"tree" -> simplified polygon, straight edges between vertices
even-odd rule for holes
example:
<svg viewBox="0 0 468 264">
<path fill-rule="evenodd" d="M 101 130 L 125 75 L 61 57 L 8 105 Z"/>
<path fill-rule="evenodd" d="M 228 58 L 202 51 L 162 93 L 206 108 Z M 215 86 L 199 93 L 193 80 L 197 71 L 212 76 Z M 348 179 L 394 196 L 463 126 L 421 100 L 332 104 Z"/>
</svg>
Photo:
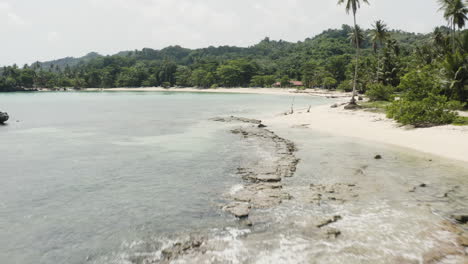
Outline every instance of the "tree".
<svg viewBox="0 0 468 264">
<path fill-rule="evenodd" d="M 356 15 L 357 11 L 360 7 L 360 0 L 339 0 L 338 3 L 339 5 L 346 3 L 346 7 L 345 8 L 348 15 L 351 10 L 353 14 L 354 24 L 354 31 L 357 32 L 358 28 L 356 20 Z M 355 100 L 356 92 L 356 88 L 357 82 L 359 54 L 360 44 L 358 36 L 358 34 L 355 34 L 356 48 L 356 58 L 355 71 L 353 85 L 353 93 L 352 98 L 350 104 L 356 104 L 356 98 Z M 369 4 L 368 0 L 361 0 L 365 3 Z"/>
<path fill-rule="evenodd" d="M 316 70 L 319 66 L 319 65 L 315 60 L 311 60 L 309 61 L 303 65 L 302 70 L 302 79 L 305 86 L 306 87 L 310 88 L 314 86 L 315 82 L 314 82 Z"/>
<path fill-rule="evenodd" d="M 365 36 L 363 31 L 359 25 L 356 25 L 355 29 L 353 29 L 353 31 L 348 34 L 348 38 L 351 44 L 356 48 L 361 48 L 363 43 L 365 39 Z"/>
<path fill-rule="evenodd" d="M 370 36 L 373 46 L 374 53 L 378 54 L 377 55 L 377 58 L 378 64 L 376 76 L 377 81 L 379 81 L 380 63 L 380 55 L 378 51 L 378 49 L 383 47 L 383 43 L 387 40 L 388 36 L 388 34 L 387 25 L 381 20 L 379 20 L 375 22 L 371 31 Z"/>
<path fill-rule="evenodd" d="M 447 88 L 445 93 L 449 99 L 456 100 L 463 102 L 468 102 L 468 54 L 461 54 L 458 50 L 453 54 L 448 54 L 446 58 L 442 64 L 445 75 L 448 82 L 447 84 Z"/>
<path fill-rule="evenodd" d="M 383 50 L 382 65 L 379 71 L 381 74 L 381 80 L 384 85 L 389 85 L 396 86 L 399 84 L 400 62 L 399 58 L 400 52 L 400 48 L 396 40 L 392 39 L 388 39 L 386 45 Z"/>
<path fill-rule="evenodd" d="M 197 69 L 193 71 L 190 79 L 192 84 L 197 87 L 208 88 L 212 86 L 215 82 L 215 78 L 213 74 L 210 72 L 206 70 L 202 69 Z"/>
<path fill-rule="evenodd" d="M 241 70 L 233 65 L 223 65 L 218 68 L 216 72 L 219 79 L 221 85 L 225 87 L 231 87 L 240 86 L 241 84 L 242 74 Z"/>
<path fill-rule="evenodd" d="M 191 85 L 190 80 L 191 75 L 191 71 L 189 67 L 185 66 L 178 66 L 176 72 L 176 83 L 178 86 L 187 87 Z"/>
<path fill-rule="evenodd" d="M 280 79 L 280 83 L 281 87 L 286 88 L 286 87 L 290 87 L 291 86 L 290 79 L 288 76 L 284 76 Z"/>
<path fill-rule="evenodd" d="M 333 87 L 337 84 L 337 82 L 334 78 L 330 77 L 325 77 L 322 82 L 322 86 L 323 85 L 325 89 L 329 89 Z"/>
<path fill-rule="evenodd" d="M 452 52 L 455 53 L 456 46 L 455 39 L 456 28 L 460 29 L 464 28 L 467 19 L 468 9 L 465 4 L 464 0 L 439 0 L 440 6 L 440 10 L 444 11 L 444 17 L 447 21 L 452 31 Z"/>
<path fill-rule="evenodd" d="M 266 85 L 265 80 L 265 76 L 259 75 L 257 75 L 252 77 L 250 85 L 252 87 L 265 87 Z"/>
</svg>

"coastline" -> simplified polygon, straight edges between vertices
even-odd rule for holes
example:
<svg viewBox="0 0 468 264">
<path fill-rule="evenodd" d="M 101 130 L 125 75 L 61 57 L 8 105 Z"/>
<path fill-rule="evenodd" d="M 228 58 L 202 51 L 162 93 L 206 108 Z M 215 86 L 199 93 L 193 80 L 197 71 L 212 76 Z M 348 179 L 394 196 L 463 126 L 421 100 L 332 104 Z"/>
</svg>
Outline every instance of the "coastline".
<svg viewBox="0 0 468 264">
<path fill-rule="evenodd" d="M 112 88 L 103 90 L 117 92 L 121 91 L 176 92 L 217 93 L 233 93 L 279 95 L 310 96 L 331 98 L 335 99 L 328 104 L 311 108 L 310 113 L 296 112 L 291 115 L 282 115 L 264 121 L 271 125 L 290 126 L 288 127 L 305 125 L 310 129 L 335 135 L 348 137 L 380 143 L 393 145 L 454 160 L 468 162 L 468 126 L 458 126 L 450 125 L 425 128 L 412 128 L 402 127 L 397 123 L 380 113 L 374 113 L 361 110 L 354 111 L 344 110 L 343 106 L 336 108 L 329 108 L 334 103 L 340 103 L 347 102 L 350 97 L 350 93 L 320 89 L 314 89 L 298 90 L 290 88 L 224 88 L 208 89 L 186 88 L 173 88 L 167 89 L 160 87 L 150 87 L 146 88 Z M 89 91 L 100 90 L 91 88 L 84 90 Z"/>
<path fill-rule="evenodd" d="M 313 136 L 308 137 L 303 121 L 311 121 L 310 116 L 326 119 L 338 115 L 345 119 L 350 115 L 364 117 L 360 125 L 370 122 L 367 113 L 331 109 L 326 105 L 313 108 L 309 113 L 298 113 L 261 120 L 238 117 L 212 118 L 213 121 L 232 123 L 237 128 L 229 131 L 240 136 L 244 144 L 257 145 L 261 151 L 258 159 L 254 159 L 245 167 L 239 167 L 237 173 L 244 183 L 232 187 L 227 196 L 231 202 L 221 208 L 239 219 L 229 233 L 216 233 L 198 237 L 194 235 L 170 244 L 159 251 L 161 263 L 169 263 L 173 261 L 204 262 L 215 259 L 222 263 L 226 252 L 240 263 L 258 263 L 254 259 L 269 260 L 285 258 L 285 263 L 297 263 L 297 259 L 329 260 L 333 255 L 334 263 L 362 263 L 361 255 L 352 252 L 364 252 L 364 259 L 383 264 L 383 256 L 391 263 L 436 263 L 446 259 L 462 263 L 466 261 L 467 234 L 462 223 L 456 222 L 465 217 L 463 203 L 466 191 L 466 178 L 462 175 L 444 174 L 444 167 L 421 167 L 422 174 L 411 175 L 418 169 L 407 161 L 392 163 L 399 154 L 391 150 L 383 152 L 384 160 L 374 159 L 364 146 L 364 152 L 349 153 L 349 145 L 343 147 L 342 142 L 335 144 Z M 417 153 L 418 161 L 427 164 L 440 164 L 438 160 L 433 163 Z M 394 166 L 406 167 L 399 173 L 393 173 Z M 325 155 L 322 160 L 312 154 L 318 149 L 319 154 Z M 325 156 L 330 150 L 334 158 Z M 337 161 L 344 163 L 336 167 Z M 347 165 L 343 158 L 349 159 Z M 349 122 L 357 121 L 352 118 Z M 334 249 L 330 255 L 330 248 Z"/>
<path fill-rule="evenodd" d="M 304 126 L 313 130 L 330 134 L 397 146 L 454 160 L 468 162 L 468 126 L 456 126 L 450 125 L 426 128 L 409 128 L 401 126 L 381 113 L 373 113 L 361 110 L 352 111 L 344 110 L 343 106 L 336 108 L 329 108 L 334 103 L 343 103 L 349 101 L 351 93 L 318 89 L 299 90 L 292 88 L 213 88 L 209 89 L 189 88 L 164 88 L 160 87 L 128 88 L 123 87 L 119 88 L 87 88 L 80 91 L 130 92 L 182 92 L 205 93 L 234 93 L 251 94 L 309 96 L 332 98 L 329 104 L 311 108 L 309 113 L 296 112 L 291 115 L 281 115 L 264 121 L 272 125 L 287 126 Z M 46 88 L 40 91 L 48 91 Z"/>
<path fill-rule="evenodd" d="M 393 120 L 387 118 L 384 114 L 371 112 L 360 110 L 355 111 L 345 110 L 341 107 L 337 108 L 330 108 L 330 104 L 313 107 L 309 113 L 299 112 L 289 115 L 281 115 L 265 121 L 271 125 L 285 127 L 302 126 L 316 131 L 328 133 L 334 135 L 354 138 L 359 140 L 363 140 L 392 145 L 409 149 L 454 160 L 468 162 L 468 127 L 449 125 L 426 128 L 416 128 L 402 127 Z"/>
<path fill-rule="evenodd" d="M 122 87 L 120 88 L 107 88 L 103 89 L 97 88 L 88 88 L 80 90 L 82 91 L 89 91 L 124 92 L 183 92 L 206 93 L 231 93 L 254 94 L 277 95 L 286 95 L 309 96 L 317 96 L 333 98 L 349 97 L 350 93 L 341 92 L 335 91 L 330 91 L 322 89 L 308 89 L 303 91 L 299 91 L 294 88 L 225 88 L 209 88 L 205 89 L 199 88 L 172 88 L 152 87 L 130 88 Z M 45 88 L 43 91 L 47 91 Z"/>
</svg>

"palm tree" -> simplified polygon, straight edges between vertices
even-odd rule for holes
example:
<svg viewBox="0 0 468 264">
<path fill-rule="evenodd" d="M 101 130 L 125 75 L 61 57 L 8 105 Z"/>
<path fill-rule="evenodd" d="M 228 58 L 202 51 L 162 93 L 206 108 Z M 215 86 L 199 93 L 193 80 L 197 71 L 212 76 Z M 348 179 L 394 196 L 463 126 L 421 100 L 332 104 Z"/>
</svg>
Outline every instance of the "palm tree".
<svg viewBox="0 0 468 264">
<path fill-rule="evenodd" d="M 356 48 L 361 48 L 363 41 L 364 43 L 365 37 L 364 33 L 363 31 L 359 25 L 356 25 L 355 29 L 353 29 L 353 31 L 348 34 L 348 39 L 352 45 Z"/>
<path fill-rule="evenodd" d="M 468 9 L 465 4 L 463 0 L 438 0 L 440 5 L 440 10 L 444 11 L 444 18 L 447 20 L 452 31 L 452 51 L 455 52 L 455 38 L 456 28 L 460 29 L 464 28 L 467 20 Z"/>
<path fill-rule="evenodd" d="M 432 42 L 434 49 L 435 52 L 436 50 L 436 56 L 443 56 L 449 52 L 450 46 L 450 39 L 449 35 L 447 31 L 441 27 L 436 27 L 432 33 Z"/>
<path fill-rule="evenodd" d="M 351 10 L 353 14 L 354 24 L 355 31 L 356 30 L 357 32 L 357 28 L 356 15 L 357 11 L 360 7 L 360 0 L 339 0 L 338 3 L 340 5 L 346 3 L 346 7 L 345 8 L 348 15 Z M 353 83 L 353 93 L 352 98 L 350 104 L 356 104 L 356 98 L 355 100 L 356 93 L 357 77 L 358 73 L 359 49 L 360 45 L 359 43 L 358 34 L 355 34 L 356 42 L 356 58 L 355 73 Z M 362 2 L 369 4 L 368 0 L 362 0 Z"/>
<path fill-rule="evenodd" d="M 379 72 L 381 67 L 380 64 L 380 54 L 378 53 L 378 49 L 382 47 L 384 42 L 388 39 L 388 33 L 387 26 L 382 20 L 378 20 L 374 24 L 370 34 L 369 33 L 372 42 L 374 51 L 377 55 L 378 66 L 377 71 L 376 78 L 378 82 L 379 80 Z"/>
</svg>

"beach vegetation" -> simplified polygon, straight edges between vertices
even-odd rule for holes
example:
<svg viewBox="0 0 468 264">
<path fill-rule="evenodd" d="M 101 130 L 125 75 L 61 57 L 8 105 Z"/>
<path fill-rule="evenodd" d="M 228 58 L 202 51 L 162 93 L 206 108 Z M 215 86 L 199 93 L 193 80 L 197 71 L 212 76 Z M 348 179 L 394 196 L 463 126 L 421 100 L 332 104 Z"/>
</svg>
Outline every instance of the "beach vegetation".
<svg viewBox="0 0 468 264">
<path fill-rule="evenodd" d="M 457 116 L 453 122 L 452 124 L 454 125 L 461 126 L 468 126 L 468 116 Z"/>
<path fill-rule="evenodd" d="M 393 86 L 389 85 L 385 85 L 381 83 L 372 83 L 374 84 L 370 84 L 366 92 L 366 94 L 370 101 L 392 101 L 394 97 L 394 92 L 395 90 Z"/>
<path fill-rule="evenodd" d="M 448 101 L 447 97 L 430 93 L 429 95 L 421 100 L 409 100 L 408 96 L 394 101 L 387 109 L 387 116 L 394 119 L 404 125 L 412 125 L 416 127 L 427 127 L 448 124 L 450 124 L 457 120 L 458 114 L 455 109 L 461 107 L 459 102 Z"/>
</svg>

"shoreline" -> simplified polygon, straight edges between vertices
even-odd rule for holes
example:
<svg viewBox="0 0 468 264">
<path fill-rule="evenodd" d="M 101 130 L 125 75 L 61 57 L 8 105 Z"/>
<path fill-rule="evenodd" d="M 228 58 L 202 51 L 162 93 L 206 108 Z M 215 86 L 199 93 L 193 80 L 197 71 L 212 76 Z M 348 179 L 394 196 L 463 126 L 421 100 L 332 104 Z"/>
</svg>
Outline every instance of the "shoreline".
<svg viewBox="0 0 468 264">
<path fill-rule="evenodd" d="M 362 110 L 344 110 L 343 106 L 336 108 L 330 108 L 331 103 L 311 108 L 309 113 L 299 111 L 289 115 L 281 115 L 265 120 L 265 122 L 273 126 L 286 127 L 289 129 L 293 127 L 300 127 L 326 133 L 333 135 L 352 138 L 410 149 L 419 152 L 437 156 L 457 161 L 468 162 L 468 126 L 459 126 L 449 125 L 426 128 L 417 128 L 403 127 L 393 120 L 389 119 L 383 113 L 374 113 Z M 344 100 L 337 100 L 338 103 Z M 292 137 L 290 140 L 295 141 Z"/>
<path fill-rule="evenodd" d="M 468 126 L 457 126 L 449 125 L 426 128 L 412 128 L 402 127 L 394 121 L 387 118 L 384 114 L 368 112 L 363 110 L 344 110 L 342 106 L 335 108 L 330 108 L 331 104 L 347 102 L 352 94 L 350 93 L 320 89 L 311 89 L 299 90 L 292 88 L 212 88 L 208 89 L 192 88 L 164 88 L 160 87 L 128 88 L 123 87 L 119 88 L 88 88 L 77 91 L 132 92 L 178 92 L 211 93 L 246 94 L 304 96 L 323 97 L 335 99 L 328 104 L 311 108 L 309 113 L 296 112 L 292 115 L 280 116 L 266 120 L 268 123 L 283 126 L 303 126 L 321 132 L 364 140 L 401 147 L 458 161 L 468 162 Z M 49 89 L 43 89 L 39 92 L 47 92 Z M 464 117 L 467 113 L 459 113 Z"/>
<path fill-rule="evenodd" d="M 232 226 L 233 233 L 221 235 L 217 233 L 198 237 L 192 234 L 186 239 L 171 244 L 161 249 L 161 263 L 170 263 L 174 261 L 186 261 L 205 262 L 223 254 L 228 249 L 234 257 L 240 253 L 236 245 L 251 249 L 255 252 L 265 252 L 282 256 L 284 252 L 264 248 L 265 238 L 271 246 L 277 241 L 291 238 L 293 242 L 285 246 L 292 251 L 296 245 L 302 248 L 298 254 L 318 258 L 329 258 L 330 254 L 325 248 L 320 254 L 320 243 L 326 243 L 339 250 L 332 254 L 338 259 L 342 257 L 341 263 L 350 257 L 349 253 L 341 254 L 351 248 L 373 252 L 384 249 L 392 263 L 412 263 L 421 258 L 424 263 L 435 263 L 440 260 L 449 259 L 460 261 L 466 261 L 467 234 L 461 223 L 457 223 L 457 216 L 440 211 L 440 207 L 456 209 L 460 217 L 464 217 L 463 211 L 457 206 L 466 188 L 461 188 L 444 175 L 431 174 L 415 180 L 398 174 L 384 178 L 377 168 L 380 162 L 369 157 L 366 165 L 355 164 L 355 171 L 350 173 L 336 173 L 319 179 L 310 177 L 310 157 L 300 153 L 296 147 L 312 150 L 303 143 L 313 141 L 314 137 L 305 137 L 303 132 L 299 133 L 291 132 L 297 128 L 281 119 L 303 118 L 306 114 L 297 112 L 297 116 L 289 115 L 263 120 L 251 119 L 240 117 L 213 118 L 212 121 L 230 123 L 231 133 L 239 134 L 244 144 L 257 145 L 267 153 L 267 159 L 252 160 L 246 167 L 239 167 L 237 173 L 242 179 L 242 186 L 228 196 L 229 203 L 221 208 L 238 219 L 237 225 Z M 375 239 L 388 238 L 387 228 L 393 230 L 392 235 L 399 243 L 371 242 Z M 430 242 L 435 246 L 420 248 L 409 242 L 400 239 L 410 237 L 409 241 Z M 343 246 L 353 242 L 359 238 L 363 245 L 353 246 Z M 249 255 L 249 251 L 241 253 L 254 260 L 256 255 Z M 368 177 L 367 173 L 381 178 L 377 181 Z M 310 110 L 313 114 L 325 106 L 320 106 Z M 433 182 L 431 176 L 439 179 L 443 184 Z M 350 263 L 360 263 L 359 258 L 355 257 Z M 411 254 L 405 254 L 406 248 L 411 248 Z M 403 199 L 405 205 L 401 207 L 399 199 Z M 464 178 L 457 183 L 463 185 Z M 410 221 L 410 225 L 399 225 Z M 316 164 L 311 166 L 320 171 Z M 291 260 L 297 261 L 296 255 Z M 404 232 L 396 232 L 402 228 Z M 424 206 L 419 201 L 425 201 Z M 434 214 L 434 209 L 440 213 Z M 218 246 L 222 240 L 223 246 Z M 442 233 L 443 239 L 438 238 Z M 383 224 L 386 228 L 380 229 Z"/>
<path fill-rule="evenodd" d="M 106 88 L 102 89 L 98 88 L 86 88 L 79 91 L 89 91 L 122 92 L 183 92 L 206 93 L 224 93 L 247 94 L 281 95 L 313 96 L 325 97 L 334 98 L 338 98 L 349 97 L 350 93 L 343 92 L 337 91 L 331 91 L 323 89 L 312 89 L 298 90 L 295 88 L 242 88 L 238 87 L 234 88 L 174 88 L 150 87 L 133 88 L 119 87 L 121 88 Z M 43 91 L 49 91 L 44 89 Z"/>
</svg>

